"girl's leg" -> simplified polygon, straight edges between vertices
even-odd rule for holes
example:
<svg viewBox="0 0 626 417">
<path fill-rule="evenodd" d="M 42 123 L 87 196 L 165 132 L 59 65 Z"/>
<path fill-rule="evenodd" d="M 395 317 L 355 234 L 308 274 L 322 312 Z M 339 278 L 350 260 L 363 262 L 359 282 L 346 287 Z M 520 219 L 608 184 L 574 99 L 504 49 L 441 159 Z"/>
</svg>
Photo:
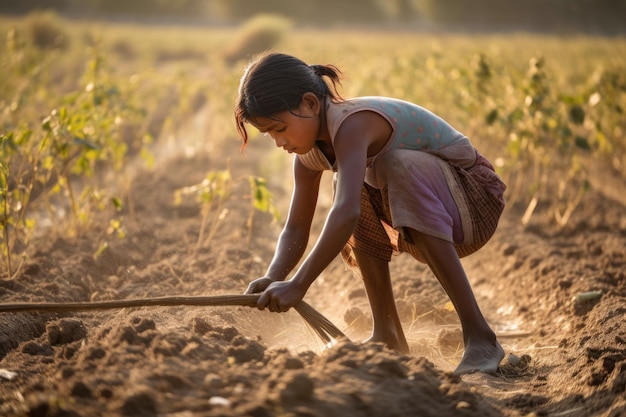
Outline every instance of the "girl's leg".
<svg viewBox="0 0 626 417">
<path fill-rule="evenodd" d="M 392 287 L 389 268 L 389 263 L 366 254 L 354 248 L 353 251 L 359 267 L 371 308 L 373 320 L 373 330 L 372 335 L 369 341 L 380 342 L 384 343 L 388 347 L 403 353 L 409 353 L 409 349 L 396 308 Z"/>
<path fill-rule="evenodd" d="M 496 335 L 486 321 L 480 310 L 460 260 L 453 244 L 444 240 L 409 229 L 409 238 L 425 258 L 429 266 L 443 287 L 455 307 L 460 319 L 464 339 L 465 349 L 462 359 L 454 373 L 463 374 L 479 371 L 489 373 L 495 372 L 504 356 L 504 351 L 496 339 Z"/>
</svg>

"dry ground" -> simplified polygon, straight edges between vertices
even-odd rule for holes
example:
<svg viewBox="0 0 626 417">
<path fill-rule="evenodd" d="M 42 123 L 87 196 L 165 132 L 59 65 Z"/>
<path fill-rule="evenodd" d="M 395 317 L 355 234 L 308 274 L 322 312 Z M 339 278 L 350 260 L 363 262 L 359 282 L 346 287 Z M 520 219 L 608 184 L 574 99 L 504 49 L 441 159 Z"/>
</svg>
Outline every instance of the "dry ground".
<svg viewBox="0 0 626 417">
<path fill-rule="evenodd" d="M 156 307 L 57 314 L 30 313 L 0 314 L 0 416 L 385 416 L 626 416 L 626 215 L 624 182 L 599 173 L 593 188 L 564 231 L 552 227 L 541 209 L 526 229 L 520 225 L 518 211 L 509 207 L 494 238 L 483 250 L 463 260 L 485 314 L 498 333 L 507 354 L 497 375 L 450 376 L 462 352 L 458 321 L 438 283 L 425 266 L 402 254 L 392 261 L 394 287 L 412 351 L 410 355 L 399 355 L 378 345 L 360 344 L 369 331 L 369 311 L 361 283 L 336 260 L 319 278 L 304 299 L 344 331 L 350 339 L 327 349 L 294 311 L 278 315 L 246 307 Z M 229 157 L 236 176 L 269 171 L 263 157 L 272 154 L 261 139 L 240 156 L 237 140 L 207 155 L 161 157 L 155 169 L 132 174 L 134 208 L 126 214 L 127 238 L 110 242 L 110 248 L 97 259 L 93 256 L 105 232 L 96 228 L 76 240 L 49 234 L 38 239 L 26 267 L 16 279 L 0 281 L 0 302 L 109 300 L 151 296 L 241 294 L 250 280 L 263 274 L 280 227 L 265 215 L 257 215 L 251 242 L 246 243 L 248 206 L 245 182 L 241 182 L 227 203 L 229 211 L 210 247 L 193 252 L 201 218 L 199 209 L 193 201 L 174 206 L 173 190 L 200 181 L 209 170 L 223 169 Z M 286 170 L 270 178 L 270 187 L 283 213 L 290 193 Z M 328 199 L 321 199 L 321 216 L 328 207 Z"/>
</svg>

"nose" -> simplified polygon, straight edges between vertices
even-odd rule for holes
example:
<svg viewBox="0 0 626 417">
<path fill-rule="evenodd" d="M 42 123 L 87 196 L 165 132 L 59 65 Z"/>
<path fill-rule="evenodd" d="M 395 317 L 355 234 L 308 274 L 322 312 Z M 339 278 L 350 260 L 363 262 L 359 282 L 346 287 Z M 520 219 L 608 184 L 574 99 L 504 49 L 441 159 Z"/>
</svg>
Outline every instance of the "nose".
<svg viewBox="0 0 626 417">
<path fill-rule="evenodd" d="M 277 147 L 284 147 L 287 143 L 287 142 L 284 138 L 280 137 L 274 137 L 274 140 Z"/>
</svg>

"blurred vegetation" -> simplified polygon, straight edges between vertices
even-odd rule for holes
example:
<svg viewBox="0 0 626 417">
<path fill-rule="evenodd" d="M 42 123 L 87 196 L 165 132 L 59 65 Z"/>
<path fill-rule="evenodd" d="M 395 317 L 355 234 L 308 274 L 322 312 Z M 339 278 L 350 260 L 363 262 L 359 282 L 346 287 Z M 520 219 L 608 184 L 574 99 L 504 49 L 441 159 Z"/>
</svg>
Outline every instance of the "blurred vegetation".
<svg viewBox="0 0 626 417">
<path fill-rule="evenodd" d="M 249 58 L 254 55 L 273 48 L 286 36 L 292 25 L 291 21 L 282 17 L 276 15 L 260 14 L 245 22 L 235 35 L 229 42 L 224 51 L 224 57 L 227 62 L 231 64 L 243 59 Z"/>
<path fill-rule="evenodd" d="M 54 11 L 36 11 L 28 15 L 25 24 L 25 30 L 27 35 L 34 46 L 41 49 L 65 49 L 69 42 L 68 35 L 62 27 L 62 22 L 58 17 Z"/>
<path fill-rule="evenodd" d="M 511 0 L 411 0 L 420 14 L 426 20 L 443 24 L 449 26 L 477 30 L 488 28 L 501 31 L 514 30 L 567 32 L 623 33 L 626 28 L 623 23 L 626 15 L 626 1 L 622 0 L 527 0 L 523 1 Z"/>
<path fill-rule="evenodd" d="M 266 13 L 286 16 L 301 26 L 325 26 L 343 24 L 387 25 L 396 27 L 400 24 L 414 27 L 439 28 L 457 30 L 489 30 L 506 31 L 529 30 L 564 33 L 587 32 L 610 34 L 625 32 L 626 0 L 471 0 L 320 0 L 304 2 L 281 0 L 138 0 L 131 1 L 113 0 L 6 0 L 0 3 L 0 13 L 22 14 L 38 9 L 50 9 L 64 15 L 75 17 L 137 19 L 206 23 L 225 23 L 240 22 L 256 15 Z"/>
<path fill-rule="evenodd" d="M 17 18 L 0 18 L 0 266 L 0 276 L 15 275 L 28 253 L 29 243 L 36 236 L 73 236 L 100 231 L 103 251 L 110 240 L 124 236 L 126 222 L 133 220 L 133 195 L 129 172 L 136 166 L 150 167 L 158 150 L 187 147 L 185 136 L 193 134 L 195 148 L 210 152 L 233 140 L 238 143 L 232 115 L 232 107 L 243 65 L 232 66 L 226 60 L 234 39 L 244 39 L 237 60 L 268 46 L 255 44 L 248 25 L 222 27 L 139 25 L 93 21 L 81 24 L 48 12 Z M 506 196 L 513 211 L 528 222 L 536 210 L 550 211 L 556 223 L 563 227 L 589 188 L 589 168 L 600 163 L 626 179 L 626 39 L 584 36 L 430 34 L 393 31 L 375 31 L 286 28 L 273 40 L 282 52 L 291 53 L 311 63 L 336 64 L 345 74 L 343 96 L 386 95 L 413 101 L 438 113 L 469 136 L 479 149 L 491 160 L 509 185 Z M 251 185 L 255 209 L 267 209 L 269 187 L 256 180 Z M 283 177 L 289 161 L 266 165 L 267 174 Z M 193 189 L 203 194 L 216 188 L 211 180 Z M 217 223 L 223 210 L 206 209 L 217 218 Z M 194 123 L 200 118 L 205 121 L 200 132 Z"/>
<path fill-rule="evenodd" d="M 103 241 L 125 235 L 123 217 L 133 214 L 126 205 L 132 202 L 127 173 L 137 159 L 149 166 L 153 159 L 152 152 L 155 141 L 174 133 L 206 104 L 207 82 L 203 77 L 187 77 L 173 66 L 167 70 L 155 70 L 154 66 L 167 43 L 162 42 L 148 54 L 134 41 L 127 38 L 127 33 L 115 33 L 121 37 L 108 38 L 105 31 L 90 26 L 72 25 L 50 11 L 29 15 L 23 19 L 0 21 L 0 32 L 3 38 L 0 49 L 0 255 L 2 270 L 13 276 L 19 269 L 30 239 L 43 233 L 75 236 L 102 226 L 101 219 L 110 219 L 103 230 Z"/>
</svg>

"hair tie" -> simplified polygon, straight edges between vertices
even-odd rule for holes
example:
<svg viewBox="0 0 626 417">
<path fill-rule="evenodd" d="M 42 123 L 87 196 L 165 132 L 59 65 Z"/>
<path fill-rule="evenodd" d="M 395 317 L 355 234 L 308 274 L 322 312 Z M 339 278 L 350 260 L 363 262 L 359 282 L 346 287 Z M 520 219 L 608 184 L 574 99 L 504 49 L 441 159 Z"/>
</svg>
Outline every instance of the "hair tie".
<svg viewBox="0 0 626 417">
<path fill-rule="evenodd" d="M 309 66 L 317 76 L 321 76 L 323 75 L 321 70 L 321 66 L 317 64 L 313 64 Z"/>
</svg>

